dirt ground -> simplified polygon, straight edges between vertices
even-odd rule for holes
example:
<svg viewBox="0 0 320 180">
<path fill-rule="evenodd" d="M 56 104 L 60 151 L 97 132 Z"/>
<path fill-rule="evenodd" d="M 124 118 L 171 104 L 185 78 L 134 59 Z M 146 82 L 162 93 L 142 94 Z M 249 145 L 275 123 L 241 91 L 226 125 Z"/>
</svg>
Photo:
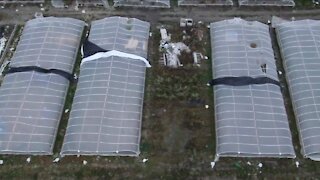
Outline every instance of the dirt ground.
<svg viewBox="0 0 320 180">
<path fill-rule="evenodd" d="M 203 37 L 202 41 L 197 40 L 193 41 L 187 39 L 185 43 L 200 52 L 209 57 L 209 60 L 203 60 L 200 67 L 195 67 L 189 62 L 190 55 L 185 55 L 186 61 L 183 67 L 175 70 L 162 67 L 159 63 L 159 53 L 158 48 L 160 37 L 158 27 L 163 24 L 168 25 L 168 31 L 178 40 L 182 36 L 178 24 L 179 17 L 191 17 L 196 21 L 211 22 L 236 17 L 241 17 L 247 20 L 255 20 L 266 22 L 273 14 L 285 18 L 289 18 L 293 16 L 297 19 L 309 18 L 320 19 L 320 9 L 265 8 L 219 8 L 177 8 L 162 10 L 118 9 L 86 9 L 86 14 L 70 9 L 64 9 L 58 10 L 49 8 L 43 13 L 46 15 L 74 17 L 88 21 L 114 15 L 134 17 L 149 21 L 151 25 L 153 34 L 149 42 L 149 56 L 152 66 L 147 73 L 143 118 L 142 137 L 140 146 L 142 154 L 138 157 L 101 157 L 97 156 L 65 157 L 57 164 L 52 163 L 53 159 L 58 156 L 67 122 L 67 114 L 62 118 L 54 151 L 54 156 L 33 156 L 30 164 L 26 163 L 27 156 L 20 156 L 6 155 L 0 156 L 4 161 L 4 165 L 0 165 L 0 179 L 320 179 L 320 163 L 305 159 L 301 156 L 297 130 L 290 100 L 284 75 L 279 77 L 283 87 L 282 91 L 284 96 L 297 157 L 296 159 L 250 158 L 220 158 L 213 170 L 209 163 L 215 159 L 215 139 L 214 116 L 212 89 L 205 85 L 212 78 L 211 65 L 211 56 L 209 32 L 205 24 L 196 30 L 202 33 Z M 0 10 L 0 24 L 23 24 L 27 20 L 33 17 L 34 13 L 40 9 L 36 6 L 20 7 L 13 7 Z M 278 70 L 284 72 L 275 37 L 274 31 L 270 30 L 275 52 Z M 65 109 L 69 108 L 72 101 L 72 96 L 75 86 L 71 86 Z M 259 169 L 256 164 L 263 162 L 263 168 Z M 296 168 L 295 161 L 300 161 L 300 168 Z M 144 157 L 149 159 L 147 163 L 141 163 Z M 198 33 L 194 32 L 193 37 L 197 39 Z M 83 160 L 89 161 L 87 165 L 82 164 Z M 76 64 L 80 65 L 80 55 Z M 210 105 L 207 110 L 204 105 Z M 14 10 L 19 8 L 18 13 Z"/>
</svg>

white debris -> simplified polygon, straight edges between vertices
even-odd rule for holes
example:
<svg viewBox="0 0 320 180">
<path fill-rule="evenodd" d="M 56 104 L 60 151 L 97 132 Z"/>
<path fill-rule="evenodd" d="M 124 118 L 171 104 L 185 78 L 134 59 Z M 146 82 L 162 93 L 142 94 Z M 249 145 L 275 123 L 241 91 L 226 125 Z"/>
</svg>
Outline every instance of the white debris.
<svg viewBox="0 0 320 180">
<path fill-rule="evenodd" d="M 211 86 L 210 83 L 207 83 L 206 86 L 210 87 Z"/>
<path fill-rule="evenodd" d="M 18 12 L 20 10 L 16 9 L 15 11 Z"/>
<path fill-rule="evenodd" d="M 24 5 L 22 4 L 19 6 L 24 7 Z"/>
<path fill-rule="evenodd" d="M 205 108 L 208 109 L 209 107 L 209 105 L 205 105 Z"/>
<path fill-rule="evenodd" d="M 210 29 L 210 25 L 211 24 L 207 25 L 207 28 Z"/>
<path fill-rule="evenodd" d="M 87 12 L 84 10 L 80 11 L 84 14 Z"/>
<path fill-rule="evenodd" d="M 153 35 L 151 31 L 149 34 L 149 37 L 153 37 L 151 36 Z"/>
<path fill-rule="evenodd" d="M 263 166 L 262 162 L 261 164 L 260 162 L 258 165 L 259 168 L 262 168 Z"/>
<path fill-rule="evenodd" d="M 14 48 L 10 48 L 10 51 L 14 51 L 15 49 Z"/>
<path fill-rule="evenodd" d="M 85 160 L 83 160 L 83 165 L 87 165 L 88 162 Z"/>
<path fill-rule="evenodd" d="M 0 55 L 1 55 L 5 47 L 7 40 L 7 39 L 3 37 L 1 38 L 0 39 Z"/>
<path fill-rule="evenodd" d="M 141 161 L 144 163 L 145 163 L 149 160 L 145 158 Z"/>
<path fill-rule="evenodd" d="M 1 6 L 2 9 L 4 9 L 4 6 Z"/>
<path fill-rule="evenodd" d="M 63 112 L 68 113 L 69 111 L 69 109 L 67 109 Z"/>
<path fill-rule="evenodd" d="M 4 161 L 2 160 L 0 160 L 0 165 L 3 165 Z"/>
<path fill-rule="evenodd" d="M 26 160 L 27 163 L 30 163 L 31 161 L 31 157 L 28 157 Z"/>
<path fill-rule="evenodd" d="M 213 167 L 214 169 L 215 164 L 214 160 L 213 162 L 210 163 L 212 169 Z"/>
<path fill-rule="evenodd" d="M 40 7 L 43 7 L 43 4 L 40 4 Z"/>
<path fill-rule="evenodd" d="M 207 60 L 209 59 L 208 56 L 204 56 L 204 59 Z"/>
<path fill-rule="evenodd" d="M 116 153 L 117 154 L 120 152 L 117 150 Z"/>
<path fill-rule="evenodd" d="M 41 12 L 42 11 L 46 10 L 44 8 L 40 8 Z"/>
<path fill-rule="evenodd" d="M 60 161 L 60 158 L 55 158 L 53 161 L 53 163 L 56 163 Z"/>
<path fill-rule="evenodd" d="M 269 20 L 268 19 L 267 24 L 271 24 L 271 21 Z"/>
<path fill-rule="evenodd" d="M 251 166 L 252 165 L 251 162 L 250 163 L 248 160 L 247 165 Z"/>
<path fill-rule="evenodd" d="M 282 75 L 282 71 L 278 71 L 279 75 Z"/>
<path fill-rule="evenodd" d="M 298 169 L 300 164 L 298 161 L 297 162 L 296 160 L 295 164 Z"/>
</svg>

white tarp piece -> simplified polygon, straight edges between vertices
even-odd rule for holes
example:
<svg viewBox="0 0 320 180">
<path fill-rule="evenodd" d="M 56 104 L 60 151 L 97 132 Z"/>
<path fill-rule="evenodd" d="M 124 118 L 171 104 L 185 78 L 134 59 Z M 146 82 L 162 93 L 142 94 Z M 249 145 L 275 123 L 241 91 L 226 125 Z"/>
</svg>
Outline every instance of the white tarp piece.
<svg viewBox="0 0 320 180">
<path fill-rule="evenodd" d="M 45 73 L 34 71 L 28 71 L 24 72 L 17 72 L 5 75 L 3 82 L 0 88 L 0 154 L 30 154 L 34 155 L 45 154 L 52 154 L 55 139 L 63 109 L 69 85 L 69 80 L 57 74 L 51 73 Z M 64 71 L 68 73 L 72 73 L 85 23 L 82 21 L 70 18 L 62 18 L 49 17 L 45 18 L 39 18 L 28 21 L 25 26 L 19 42 L 10 64 L 11 68 L 17 67 L 35 66 L 45 69 L 55 69 Z"/>
<path fill-rule="evenodd" d="M 90 34 L 88 40 L 108 52 L 99 52 L 84 59 L 81 65 L 77 88 L 75 94 L 65 137 L 61 153 L 63 155 L 90 155 L 113 156 L 138 156 L 140 153 L 140 144 L 142 113 L 143 104 L 146 68 L 150 66 L 147 60 L 148 43 L 150 24 L 146 22 L 133 18 L 115 17 L 110 17 L 92 22 Z"/>
<path fill-rule="evenodd" d="M 170 0 L 114 0 L 114 7 L 144 7 L 149 8 L 147 7 L 154 8 L 170 8 Z"/>
<path fill-rule="evenodd" d="M 293 107 L 297 121 L 297 125 L 300 133 L 300 140 L 302 147 L 302 153 L 305 157 L 313 160 L 320 161 L 320 70 L 320 20 L 300 20 L 298 21 L 294 21 L 282 22 L 275 25 L 278 40 L 284 64 L 285 72 L 293 105 Z"/>
<path fill-rule="evenodd" d="M 252 84 L 237 86 L 221 84 L 214 85 L 213 89 L 214 93 L 215 115 L 217 152 L 217 157 L 263 157 L 294 158 L 295 154 L 282 94 L 279 85 L 268 83 L 263 84 Z M 251 22 L 236 18 L 222 21 L 211 24 L 211 36 L 213 68 L 213 78 L 240 77 L 253 77 L 251 78 L 263 77 L 271 79 L 277 82 L 278 78 L 273 51 L 269 34 L 269 26 L 255 21 Z"/>
</svg>

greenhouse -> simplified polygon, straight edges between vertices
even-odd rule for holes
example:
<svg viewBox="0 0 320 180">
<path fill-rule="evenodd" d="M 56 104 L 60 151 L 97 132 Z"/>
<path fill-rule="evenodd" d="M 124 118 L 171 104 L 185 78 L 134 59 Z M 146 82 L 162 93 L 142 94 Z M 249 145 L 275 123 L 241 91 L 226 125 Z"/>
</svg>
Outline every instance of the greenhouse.
<svg viewBox="0 0 320 180">
<path fill-rule="evenodd" d="M 46 154 L 52 154 L 55 138 L 61 117 L 68 88 L 81 38 L 85 23 L 77 19 L 65 18 L 59 18 L 49 17 L 47 18 L 39 18 L 28 21 L 25 26 L 16 50 L 11 60 L 10 66 L 0 88 L 0 154 L 30 154 L 35 155 Z"/>
<path fill-rule="evenodd" d="M 117 7 L 144 7 L 161 8 L 170 8 L 170 0 L 114 0 L 114 6 Z"/>
<path fill-rule="evenodd" d="M 283 6 L 294 7 L 295 5 L 295 4 L 294 0 L 239 0 L 239 6 Z"/>
<path fill-rule="evenodd" d="M 141 130 L 141 125 L 143 104 L 146 67 L 150 67 L 148 60 L 147 62 L 148 41 L 150 24 L 133 18 L 132 19 L 121 17 L 111 17 L 92 22 L 92 25 L 89 37 L 83 48 L 84 59 L 82 60 L 78 84 L 74 98 L 73 103 L 61 154 L 64 155 L 91 155 L 114 156 L 138 156 L 140 152 L 139 149 Z"/>
<path fill-rule="evenodd" d="M 217 5 L 224 6 L 231 6 L 233 5 L 233 1 L 231 0 L 178 0 L 178 5 L 181 6 L 208 6 L 212 5 L 213 6 Z"/>
<path fill-rule="evenodd" d="M 294 110 L 296 116 L 298 129 L 299 129 L 303 155 L 308 158 L 319 161 L 320 159 L 320 75 L 319 71 L 320 67 L 320 21 L 314 20 L 299 20 L 301 21 L 284 22 L 276 25 L 276 31 L 283 59 L 286 75 Z"/>
<path fill-rule="evenodd" d="M 21 3 L 43 3 L 46 1 L 44 0 L 0 0 L 0 5 L 1 3 L 6 4 Z"/>
<path fill-rule="evenodd" d="M 250 22 L 237 18 L 213 23 L 211 25 L 211 36 L 213 67 L 213 75 L 214 79 L 210 82 L 214 90 L 215 117 L 216 129 L 217 157 L 262 157 L 293 158 L 295 157 L 290 130 L 278 79 L 268 26 L 255 21 Z"/>
</svg>

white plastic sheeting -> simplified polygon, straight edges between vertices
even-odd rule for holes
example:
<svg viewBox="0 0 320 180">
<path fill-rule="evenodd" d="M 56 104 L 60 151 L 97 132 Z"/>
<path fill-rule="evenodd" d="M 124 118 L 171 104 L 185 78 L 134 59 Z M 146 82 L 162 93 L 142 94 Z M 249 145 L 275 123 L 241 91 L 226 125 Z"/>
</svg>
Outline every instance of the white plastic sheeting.
<svg viewBox="0 0 320 180">
<path fill-rule="evenodd" d="M 294 7 L 295 5 L 295 4 L 294 0 L 239 0 L 239 6 L 285 6 Z"/>
<path fill-rule="evenodd" d="M 149 64 L 146 60 L 150 24 L 136 19 L 132 19 L 121 17 L 111 17 L 92 22 L 92 27 L 88 40 L 109 52 L 100 52 L 84 59 L 81 65 L 79 79 L 70 114 L 70 117 L 61 153 L 63 155 L 91 155 L 114 156 L 138 156 L 140 152 L 139 146 L 140 142 L 142 114 L 146 68 Z"/>
<path fill-rule="evenodd" d="M 217 148 L 216 152 L 218 157 L 224 156 L 233 157 L 280 157 L 294 158 L 295 154 L 292 143 L 291 133 L 289 127 L 283 99 L 279 86 L 274 84 L 268 84 L 233 86 L 220 84 L 214 86 L 214 95 Z M 251 22 L 236 18 L 218 22 L 211 24 L 211 36 L 213 67 L 213 78 L 234 77 L 248 76 L 253 78 L 258 77 L 266 77 L 278 81 L 276 67 L 269 34 L 269 27 L 261 23 L 255 21 Z M 261 65 L 266 66 L 264 71 Z"/>
<path fill-rule="evenodd" d="M 233 5 L 233 1 L 231 0 L 178 0 L 178 5 L 181 6 L 231 6 Z"/>
<path fill-rule="evenodd" d="M 295 114 L 300 134 L 300 139 L 302 147 L 302 152 L 305 157 L 315 160 L 320 161 L 320 71 L 319 73 L 320 65 L 320 21 L 316 20 L 299 20 L 301 21 L 281 22 L 279 24 L 275 24 L 278 40 L 280 47 L 289 88 Z"/>
<path fill-rule="evenodd" d="M 127 7 L 144 7 L 161 8 L 170 8 L 170 0 L 114 0 L 114 6 L 117 7 Z"/>
<path fill-rule="evenodd" d="M 32 71 L 26 72 L 18 72 L 6 75 L 0 88 L 0 154 L 52 154 L 55 138 L 62 113 L 69 84 L 69 81 L 60 75 L 49 73 L 41 73 Z M 68 18 L 59 18 L 50 17 L 46 18 L 39 18 L 28 21 L 25 26 L 16 50 L 11 61 L 10 67 L 36 66 L 46 69 L 56 69 L 71 73 L 72 72 L 85 23 L 79 20 Z"/>
</svg>

